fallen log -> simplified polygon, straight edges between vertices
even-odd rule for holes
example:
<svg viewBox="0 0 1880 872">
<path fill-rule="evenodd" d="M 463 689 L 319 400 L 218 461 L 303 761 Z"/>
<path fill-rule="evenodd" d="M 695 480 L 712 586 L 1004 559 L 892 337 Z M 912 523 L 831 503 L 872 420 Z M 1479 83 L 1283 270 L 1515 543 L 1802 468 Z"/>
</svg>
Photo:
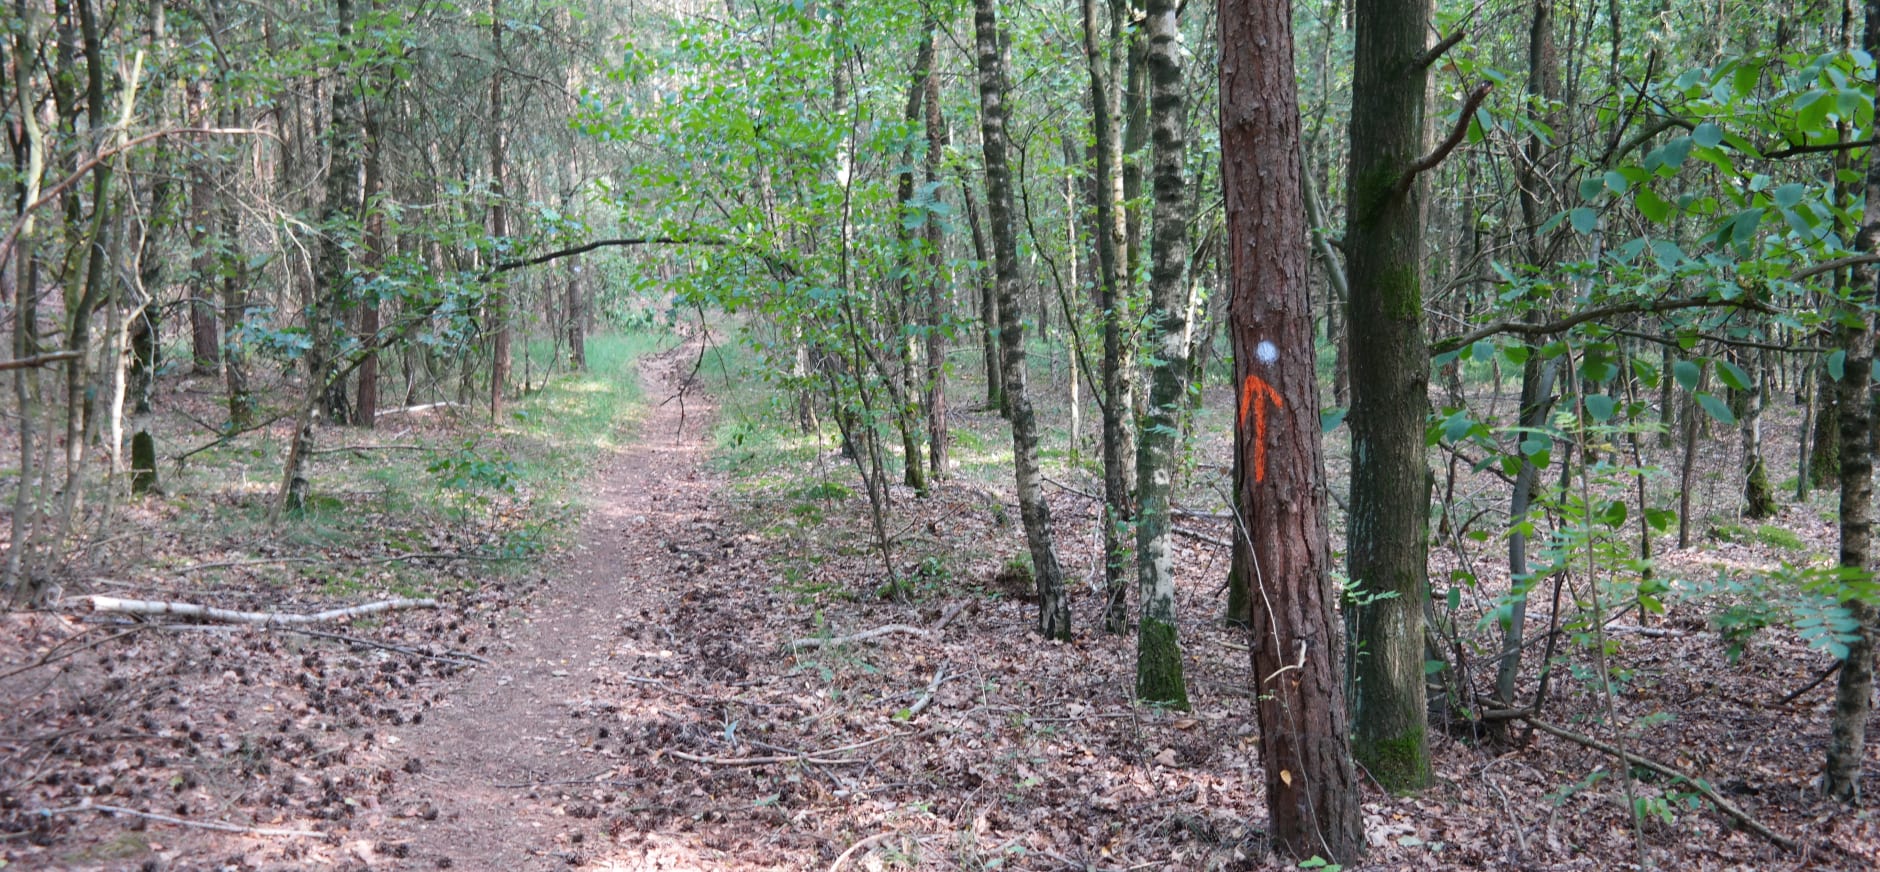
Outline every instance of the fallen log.
<svg viewBox="0 0 1880 872">
<path fill-rule="evenodd" d="M 397 598 L 308 614 L 238 611 L 180 602 L 139 600 L 94 595 L 75 598 L 91 612 L 142 615 L 146 616 L 173 615 L 219 622 L 267 626 L 312 624 L 403 609 L 438 607 L 438 601 L 430 598 L 417 599 Z"/>
</svg>

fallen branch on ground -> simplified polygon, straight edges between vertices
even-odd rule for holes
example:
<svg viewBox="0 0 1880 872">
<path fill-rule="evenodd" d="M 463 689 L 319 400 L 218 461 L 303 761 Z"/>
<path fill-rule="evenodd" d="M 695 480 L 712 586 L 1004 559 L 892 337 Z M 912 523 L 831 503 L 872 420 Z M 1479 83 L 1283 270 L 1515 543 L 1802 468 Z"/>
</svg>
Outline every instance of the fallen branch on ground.
<svg viewBox="0 0 1880 872">
<path fill-rule="evenodd" d="M 351 445 L 322 449 L 314 449 L 309 453 L 317 456 L 337 453 L 377 451 L 431 451 L 436 450 L 430 446 L 418 445 L 384 444 L 380 445 Z"/>
<path fill-rule="evenodd" d="M 259 625 L 263 626 L 318 623 L 409 608 L 437 608 L 438 602 L 432 598 L 416 599 L 398 598 L 308 614 L 297 614 L 274 612 L 244 612 L 179 602 L 136 600 L 94 595 L 76 598 L 93 612 L 191 617 L 220 622 Z"/>
<path fill-rule="evenodd" d="M 1170 525 L 1170 530 L 1174 533 L 1207 544 L 1222 548 L 1232 548 L 1232 543 L 1228 541 L 1176 525 Z"/>
<path fill-rule="evenodd" d="M 440 408 L 450 408 L 462 405 L 454 402 L 438 402 L 377 411 L 376 415 L 381 417 L 390 415 L 419 413 Z"/>
<path fill-rule="evenodd" d="M 113 805 L 96 804 L 87 799 L 78 805 L 56 808 L 34 810 L 29 814 L 46 816 L 86 811 L 119 814 L 187 827 L 250 835 L 322 838 L 327 834 L 316 831 L 252 827 L 209 821 L 195 821 Z"/>
<path fill-rule="evenodd" d="M 1644 767 L 1664 776 L 1689 785 L 1724 813 L 1746 829 L 1787 850 L 1798 850 L 1801 846 L 1798 842 L 1775 831 L 1726 799 L 1707 783 L 1670 766 L 1631 752 L 1623 751 L 1615 746 L 1530 716 L 1522 716 L 1520 720 L 1541 731 L 1621 759 L 1629 764 Z"/>
<path fill-rule="evenodd" d="M 945 627 L 964 606 L 963 602 L 949 606 L 932 628 L 925 629 L 904 624 L 891 624 L 842 636 L 832 637 L 815 637 L 796 639 L 788 643 L 788 647 L 793 651 L 809 648 L 817 648 L 847 644 L 852 642 L 865 641 L 892 634 L 906 634 L 928 638 L 937 637 Z"/>
<path fill-rule="evenodd" d="M 696 755 L 678 751 L 665 751 L 666 755 L 680 759 L 709 765 L 732 766 L 749 766 L 796 762 L 802 762 L 823 765 L 855 765 L 870 762 L 864 759 L 838 758 L 824 758 L 811 755 L 777 755 L 737 758 L 730 758 Z"/>
<path fill-rule="evenodd" d="M 905 720 L 911 720 L 921 714 L 932 702 L 938 689 L 950 677 L 944 664 L 936 672 L 933 678 L 923 691 L 915 703 L 907 709 Z"/>
</svg>

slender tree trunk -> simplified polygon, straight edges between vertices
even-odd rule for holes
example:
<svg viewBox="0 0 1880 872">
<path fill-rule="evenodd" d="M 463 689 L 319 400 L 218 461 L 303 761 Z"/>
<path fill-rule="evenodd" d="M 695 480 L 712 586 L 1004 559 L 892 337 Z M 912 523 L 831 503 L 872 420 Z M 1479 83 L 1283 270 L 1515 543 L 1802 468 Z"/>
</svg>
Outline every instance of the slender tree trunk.
<svg viewBox="0 0 1880 872">
<path fill-rule="evenodd" d="M 383 101 L 374 96 L 363 100 L 363 207 L 365 220 L 360 265 L 363 272 L 374 274 L 383 271 L 387 243 L 385 206 L 380 201 L 384 192 L 382 120 L 380 116 Z M 376 338 L 381 326 L 382 302 L 374 291 L 358 301 L 360 340 L 368 345 L 358 366 L 353 422 L 358 426 L 368 429 L 375 428 L 379 394 L 379 352 L 376 347 Z M 375 6 L 383 0 L 374 0 Z"/>
<path fill-rule="evenodd" d="M 248 317 L 248 287 L 246 263 L 243 257 L 236 206 L 231 198 L 223 198 L 218 205 L 217 220 L 221 240 L 220 295 L 223 314 L 221 351 L 230 431 L 243 430 L 252 423 L 255 404 L 248 385 L 246 352 L 240 332 Z M 239 127 L 239 116 L 234 108 L 224 107 L 221 111 L 223 126 Z"/>
<path fill-rule="evenodd" d="M 313 293 L 308 312 L 309 348 L 306 395 L 296 416 L 280 488 L 270 515 L 277 522 L 283 513 L 302 510 L 309 485 L 303 467 L 311 451 L 315 410 L 325 404 L 330 414 L 335 382 L 334 330 L 340 323 L 341 300 L 353 271 L 350 246 L 342 234 L 357 220 L 361 207 L 362 146 L 363 124 L 351 70 L 337 77 L 333 93 L 328 139 L 331 155 L 320 222 L 321 231 Z M 342 51 L 350 51 L 354 44 L 355 0 L 336 0 L 336 37 Z"/>
<path fill-rule="evenodd" d="M 977 267 L 975 273 L 979 291 L 979 312 L 981 349 L 986 381 L 986 406 L 999 411 L 1002 416 L 1008 415 L 1005 399 L 1003 371 L 998 342 L 1002 321 L 999 315 L 996 283 L 990 250 L 986 241 L 973 184 L 962 174 L 961 189 Z"/>
<path fill-rule="evenodd" d="M 1027 392 L 1023 319 L 1021 314 L 1022 284 L 1019 273 L 1013 187 L 1007 154 L 1005 94 L 1006 63 L 993 0 L 975 0 L 976 53 L 990 230 L 999 310 L 1003 313 L 999 344 L 1005 397 L 1012 428 L 1017 495 L 1040 599 L 1039 631 L 1048 639 L 1070 639 L 1070 612 L 1061 569 L 1054 548 L 1049 507 L 1042 493 L 1035 418 Z"/>
<path fill-rule="evenodd" d="M 1222 0 L 1219 9 L 1222 167 L 1230 264 L 1230 317 L 1239 408 L 1235 439 L 1239 481 L 1237 500 L 1252 573 L 1252 665 L 1269 815 L 1268 832 L 1278 850 L 1297 858 L 1322 857 L 1334 863 L 1353 864 L 1364 850 L 1359 805 L 1362 796 L 1347 745 L 1348 725 L 1340 678 L 1343 645 L 1335 614 L 1326 513 L 1327 491 L 1320 441 L 1300 152 L 1289 3 L 1244 4 Z"/>
<path fill-rule="evenodd" d="M 1529 508 L 1538 482 L 1538 470 L 1523 451 L 1510 500 L 1508 547 L 1511 587 L 1509 612 L 1503 616 L 1501 655 L 1497 664 L 1496 693 L 1506 704 L 1513 706 L 1524 651 L 1527 596 L 1532 583 L 1527 562 L 1528 536 L 1525 530 Z M 1538 132 L 1524 142 L 1519 173 L 1519 198 L 1525 230 L 1523 238 L 1529 262 L 1539 264 L 1548 257 L 1538 231 L 1552 210 L 1555 199 L 1546 193 L 1551 183 L 1540 169 L 1552 147 Z M 1540 106 L 1551 106 L 1558 92 L 1558 66 L 1553 31 L 1553 0 L 1534 0 L 1529 32 L 1529 98 Z M 1545 425 L 1551 412 L 1558 362 L 1544 357 L 1537 346 L 1529 343 L 1527 360 L 1523 363 L 1517 446 Z M 1551 128 L 1558 123 L 1557 114 L 1538 109 L 1536 121 Z"/>
<path fill-rule="evenodd" d="M 1130 484 L 1134 476 L 1129 402 L 1131 369 L 1125 345 L 1126 298 L 1122 274 L 1127 238 L 1123 200 L 1122 143 L 1116 127 L 1120 93 L 1111 76 L 1113 65 L 1103 49 L 1098 18 L 1098 0 L 1083 0 L 1084 46 L 1091 88 L 1095 180 L 1093 185 L 1096 225 L 1098 307 L 1101 311 L 1103 335 L 1101 374 L 1102 456 L 1104 475 L 1103 543 L 1106 602 L 1103 627 L 1112 635 L 1126 632 L 1128 623 L 1127 580 L 1131 561 L 1126 538 L 1134 513 Z M 1111 4 L 1111 56 L 1123 50 L 1117 5 Z"/>
<path fill-rule="evenodd" d="M 1731 404 L 1738 419 L 1740 448 L 1744 480 L 1743 489 L 1745 518 L 1765 519 L 1773 516 L 1780 509 L 1773 492 L 1762 450 L 1761 417 L 1764 401 L 1762 378 L 1763 367 L 1758 363 L 1751 363 L 1748 389 L 1731 391 Z"/>
<path fill-rule="evenodd" d="M 1137 694 L 1142 700 L 1165 703 L 1184 709 L 1188 707 L 1174 604 L 1175 589 L 1169 527 L 1169 507 L 1175 469 L 1179 418 L 1185 396 L 1189 361 L 1185 271 L 1187 236 L 1183 158 L 1186 143 L 1183 122 L 1184 98 L 1177 44 L 1179 34 L 1177 6 L 1173 0 L 1148 0 L 1145 10 L 1147 65 L 1151 86 L 1153 224 L 1150 267 L 1149 342 L 1157 358 L 1150 372 L 1149 413 L 1138 436 L 1137 488 L 1140 505 L 1137 521 L 1138 579 L 1141 614 L 1138 627 Z"/>
<path fill-rule="evenodd" d="M 903 483 L 920 495 L 927 495 L 928 485 L 921 447 L 924 391 L 919 389 L 916 375 L 918 354 L 922 347 L 916 334 L 916 285 L 921 273 L 915 235 L 908 224 L 913 206 L 916 172 L 912 139 L 903 150 L 902 168 L 897 178 L 897 203 L 905 220 L 897 222 L 896 234 L 904 270 L 895 284 L 896 344 L 899 372 L 883 372 L 896 402 L 897 422 L 902 436 L 904 465 Z M 910 130 L 925 118 L 923 109 L 934 64 L 934 40 L 931 28 L 919 45 L 908 85 L 903 120 Z M 921 229 L 934 222 L 935 217 L 923 210 L 919 217 Z"/>
<path fill-rule="evenodd" d="M 944 250 L 944 224 L 931 218 L 924 225 L 929 270 L 925 319 L 926 406 L 928 431 L 928 449 L 931 477 L 936 483 L 950 477 L 949 437 L 946 389 L 947 322 L 950 280 Z M 926 87 L 924 122 L 926 135 L 925 182 L 936 194 L 940 186 L 940 174 L 947 141 L 947 130 L 940 109 L 941 90 L 939 78 L 930 72 L 925 78 Z M 929 41 L 938 24 L 930 22 Z"/>
<path fill-rule="evenodd" d="M 501 0 L 489 0 L 491 23 L 491 45 L 495 64 L 491 71 L 489 99 L 490 114 L 489 161 L 491 178 L 490 231 L 492 238 L 501 240 L 508 236 L 506 201 L 506 144 L 504 126 L 506 122 L 502 79 L 505 60 L 502 43 L 503 27 Z M 492 353 L 490 391 L 490 411 L 492 421 L 500 421 L 511 364 L 509 312 L 510 306 L 508 288 L 500 284 L 490 295 L 489 308 L 492 336 Z"/>
<path fill-rule="evenodd" d="M 1875 301 L 1880 272 L 1869 265 L 1854 269 L 1849 304 L 1842 317 L 1839 333 L 1845 356 L 1844 377 L 1836 384 L 1840 418 L 1840 567 L 1863 577 L 1872 572 L 1873 466 L 1871 381 L 1868 377 L 1875 352 L 1872 317 L 1867 308 Z M 1874 679 L 1875 607 L 1857 596 L 1842 602 L 1858 625 L 1839 670 L 1828 751 L 1821 783 L 1823 791 L 1831 797 L 1851 803 L 1860 800 L 1866 726 L 1871 713 Z M 1869 54 L 1880 51 L 1880 0 L 1867 0 L 1863 47 Z M 1862 253 L 1880 250 L 1880 212 L 1869 209 L 1855 244 Z M 1880 204 L 1880 155 L 1870 151 L 1865 174 L 1866 202 Z"/>
<path fill-rule="evenodd" d="M 218 263 L 213 232 L 217 195 L 210 165 L 213 159 L 209 151 L 210 144 L 205 136 L 199 143 L 198 158 L 191 164 L 189 182 L 191 266 L 190 299 L 188 307 L 193 367 L 198 376 L 214 374 L 220 365 L 220 332 L 214 306 L 215 269 Z M 195 80 L 187 88 L 192 118 L 206 122 L 211 94 L 207 81 Z"/>
<path fill-rule="evenodd" d="M 1350 582 L 1360 593 L 1351 610 L 1357 641 L 1354 752 L 1361 763 L 1388 790 L 1416 789 L 1428 781 L 1423 627 L 1427 584 L 1427 539 L 1430 484 L 1423 435 L 1428 413 L 1428 359 L 1421 286 L 1423 223 L 1420 181 L 1411 174 L 1422 149 L 1426 73 L 1420 59 L 1426 45 L 1430 11 L 1429 0 L 1357 0 L 1351 132 L 1351 164 L 1345 240 L 1352 335 L 1365 337 L 1351 348 L 1353 461 L 1347 551 Z"/>
</svg>

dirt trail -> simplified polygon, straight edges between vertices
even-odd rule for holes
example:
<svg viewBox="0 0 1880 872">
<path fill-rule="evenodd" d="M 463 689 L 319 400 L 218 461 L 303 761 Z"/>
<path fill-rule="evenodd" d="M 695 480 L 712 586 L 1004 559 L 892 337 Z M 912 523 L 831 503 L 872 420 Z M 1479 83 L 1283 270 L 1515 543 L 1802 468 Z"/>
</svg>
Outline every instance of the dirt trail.
<svg viewBox="0 0 1880 872">
<path fill-rule="evenodd" d="M 646 680 L 647 664 L 673 658 L 671 630 L 687 553 L 674 531 L 714 529 L 711 474 L 702 466 L 713 409 L 701 392 L 689 389 L 678 395 L 696 357 L 696 345 L 690 343 L 640 362 L 650 410 L 632 447 L 604 461 L 584 494 L 590 506 L 576 546 L 519 615 L 497 624 L 490 665 L 477 668 L 418 725 L 395 728 L 384 742 L 387 763 L 397 766 L 399 786 L 382 807 L 384 826 L 355 826 L 351 854 L 375 868 L 560 869 L 590 861 L 608 838 L 601 790 L 618 761 L 602 746 L 607 727 L 589 716 L 598 711 L 618 712 L 623 694 L 659 696 L 660 688 Z"/>
</svg>

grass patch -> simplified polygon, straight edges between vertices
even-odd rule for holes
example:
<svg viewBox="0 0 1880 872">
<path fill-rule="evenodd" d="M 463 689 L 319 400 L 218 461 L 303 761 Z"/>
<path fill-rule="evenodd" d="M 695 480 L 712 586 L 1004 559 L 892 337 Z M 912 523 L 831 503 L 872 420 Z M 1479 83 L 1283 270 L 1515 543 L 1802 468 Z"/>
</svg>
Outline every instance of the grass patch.
<svg viewBox="0 0 1880 872">
<path fill-rule="evenodd" d="M 1759 544 L 1780 550 L 1800 552 L 1808 550 L 1808 546 L 1798 534 L 1786 528 L 1771 524 L 1761 524 L 1753 527 L 1743 524 L 1732 523 L 1714 525 L 1710 535 L 1722 541 L 1740 544 Z"/>
</svg>

